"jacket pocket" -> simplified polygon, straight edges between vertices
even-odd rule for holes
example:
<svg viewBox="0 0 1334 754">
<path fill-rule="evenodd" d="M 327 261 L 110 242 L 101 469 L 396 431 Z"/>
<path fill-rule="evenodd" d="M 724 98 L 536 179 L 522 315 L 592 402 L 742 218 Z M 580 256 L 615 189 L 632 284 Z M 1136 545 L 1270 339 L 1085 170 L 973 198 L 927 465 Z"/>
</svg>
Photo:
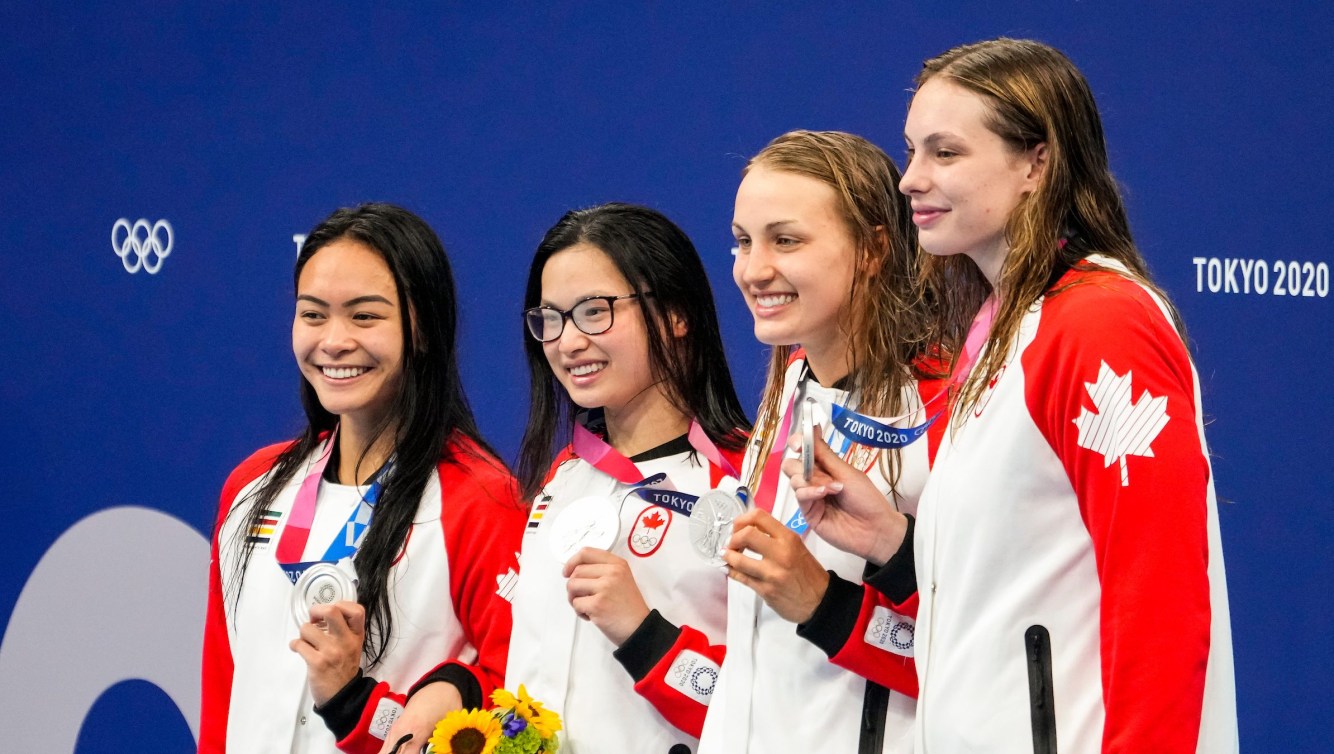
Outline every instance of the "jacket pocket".
<svg viewBox="0 0 1334 754">
<path fill-rule="evenodd" d="M 1044 626 L 1034 625 L 1025 630 L 1024 639 L 1027 662 L 1031 721 L 1034 754 L 1057 754 L 1056 721 L 1055 715 L 1050 634 Z"/>
</svg>

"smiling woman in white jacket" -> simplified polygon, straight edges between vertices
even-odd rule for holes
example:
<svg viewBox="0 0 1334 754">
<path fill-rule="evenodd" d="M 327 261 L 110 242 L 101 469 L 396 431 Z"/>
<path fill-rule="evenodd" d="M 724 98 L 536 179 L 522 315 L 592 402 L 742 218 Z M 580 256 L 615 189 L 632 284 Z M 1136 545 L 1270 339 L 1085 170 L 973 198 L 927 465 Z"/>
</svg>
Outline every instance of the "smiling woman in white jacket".
<svg viewBox="0 0 1334 754">
<path fill-rule="evenodd" d="M 698 496 L 715 489 L 732 494 L 748 425 L 733 389 L 704 268 L 688 236 L 658 212 L 633 205 L 609 204 L 568 213 L 544 236 L 531 265 L 525 300 L 525 343 L 531 378 L 532 403 L 519 463 L 520 477 L 533 505 L 523 542 L 520 576 L 514 599 L 515 626 L 509 654 L 508 687 L 520 685 L 563 716 L 562 751 L 587 754 L 627 750 L 678 754 L 694 750 L 721 660 L 726 616 L 726 576 L 696 550 L 689 514 Z"/>
<path fill-rule="evenodd" d="M 958 390 L 949 427 L 919 507 L 919 519 L 910 537 L 902 515 L 888 511 L 837 463 L 805 479 L 792 479 L 815 527 L 827 539 L 884 566 L 871 580 L 908 587 L 886 589 L 885 606 L 905 605 L 920 586 L 916 662 L 920 686 L 917 752 L 1110 752 L 1236 752 L 1238 746 L 1229 613 L 1214 486 L 1203 431 L 1200 388 L 1175 309 L 1152 280 L 1134 241 L 1108 161 L 1101 123 L 1089 84 L 1067 56 L 1040 42 L 997 39 L 952 49 L 924 63 L 904 129 L 911 157 L 900 187 L 911 200 L 927 273 L 942 302 L 934 330 L 955 354 Z M 844 635 L 855 645 L 865 610 Z"/>
<path fill-rule="evenodd" d="M 857 592 L 864 561 L 829 545 L 807 529 L 779 467 L 791 433 L 804 431 L 801 408 L 809 399 L 822 441 L 875 478 L 881 506 L 913 512 L 928 471 L 929 383 L 920 383 L 914 365 L 923 346 L 924 305 L 916 290 L 916 259 L 907 204 L 895 189 L 899 172 L 882 150 L 863 139 L 846 133 L 797 131 L 778 137 L 749 162 L 736 196 L 733 230 L 738 249 L 733 276 L 753 315 L 756 338 L 774 347 L 766 389 L 742 475 L 751 484 L 753 507 L 737 520 L 726 558 L 730 576 L 727 655 L 700 748 L 714 754 L 768 754 L 772 752 L 910 752 L 916 681 L 907 662 L 912 647 L 880 652 L 899 669 L 886 688 L 830 663 L 817 642 L 826 630 L 818 610 L 829 590 Z M 853 423 L 868 426 L 885 425 L 878 438 L 854 437 Z M 871 442 L 903 436 L 904 442 Z"/>
</svg>

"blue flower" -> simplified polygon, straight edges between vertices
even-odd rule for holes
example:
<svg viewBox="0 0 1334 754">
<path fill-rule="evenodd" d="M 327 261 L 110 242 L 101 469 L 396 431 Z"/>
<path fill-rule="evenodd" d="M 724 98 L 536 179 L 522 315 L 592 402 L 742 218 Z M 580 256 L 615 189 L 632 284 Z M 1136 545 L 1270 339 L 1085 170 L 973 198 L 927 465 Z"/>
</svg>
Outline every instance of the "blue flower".
<svg viewBox="0 0 1334 754">
<path fill-rule="evenodd" d="M 510 714 L 504 722 L 502 728 L 503 735 L 508 738 L 512 738 L 527 728 L 528 724 L 527 720 L 517 715 Z"/>
</svg>

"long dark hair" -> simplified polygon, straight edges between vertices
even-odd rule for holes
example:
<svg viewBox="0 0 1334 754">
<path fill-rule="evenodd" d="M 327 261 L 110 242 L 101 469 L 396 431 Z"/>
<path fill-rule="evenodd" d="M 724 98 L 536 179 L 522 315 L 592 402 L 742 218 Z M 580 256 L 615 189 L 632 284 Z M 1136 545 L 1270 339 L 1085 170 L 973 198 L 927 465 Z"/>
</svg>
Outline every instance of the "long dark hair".
<svg viewBox="0 0 1334 754">
<path fill-rule="evenodd" d="M 697 420 L 708 436 L 722 449 L 742 449 L 749 424 L 735 392 L 720 337 L 716 311 L 703 265 L 690 238 L 663 214 L 645 207 L 620 203 L 611 203 L 566 213 L 544 236 L 531 262 L 524 300 L 524 310 L 541 304 L 541 275 L 548 260 L 557 253 L 583 242 L 602 250 L 633 288 L 648 331 L 649 360 L 655 376 L 664 382 L 666 396 L 679 411 Z M 558 449 L 569 440 L 576 407 L 550 369 L 542 345 L 523 328 L 522 335 L 530 374 L 530 411 L 518 459 L 518 474 L 525 500 L 535 496 Z M 672 317 L 685 326 L 685 336 L 673 338 Z"/>
<path fill-rule="evenodd" d="M 369 450 L 385 432 L 393 432 L 394 471 L 384 482 L 375 515 L 354 558 L 359 579 L 358 600 L 367 610 L 367 636 L 364 653 L 372 666 L 382 659 L 394 627 L 389 601 L 389 571 L 405 542 L 425 486 L 441 461 L 454 461 L 451 437 L 468 437 L 477 456 L 495 463 L 494 454 L 481 438 L 465 395 L 456 360 L 457 317 L 453 276 L 443 246 L 433 231 L 420 217 L 392 204 L 372 203 L 337 210 L 309 233 L 294 266 L 294 289 L 307 262 L 324 247 L 339 239 L 354 239 L 381 255 L 394 278 L 403 325 L 403 371 L 400 390 L 366 445 Z M 260 523 L 269 507 L 339 420 L 322 406 L 312 385 L 303 378 L 300 385 L 301 400 L 308 422 L 304 431 L 278 458 L 260 484 L 231 510 L 246 517 L 235 543 L 239 565 L 232 598 L 237 598 L 254 546 L 244 534 Z"/>
</svg>

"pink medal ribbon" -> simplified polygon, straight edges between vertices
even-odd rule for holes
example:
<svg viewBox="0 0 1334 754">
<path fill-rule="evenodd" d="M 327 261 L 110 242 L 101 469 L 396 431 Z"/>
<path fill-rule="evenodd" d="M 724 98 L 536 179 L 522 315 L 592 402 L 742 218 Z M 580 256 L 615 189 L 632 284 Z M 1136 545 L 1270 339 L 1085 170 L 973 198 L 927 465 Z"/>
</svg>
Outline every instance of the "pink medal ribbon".
<svg viewBox="0 0 1334 754">
<path fill-rule="evenodd" d="M 308 541 L 315 511 L 319 484 L 329 461 L 338 431 L 336 426 L 331 433 L 320 456 L 301 484 L 281 537 L 276 548 L 276 557 L 280 564 L 290 564 L 300 562 Z"/>
<path fill-rule="evenodd" d="M 315 563 L 334 563 L 354 556 L 371 521 L 382 490 L 384 481 L 391 472 L 394 462 L 393 457 L 378 471 L 371 481 L 359 504 L 352 512 L 340 535 L 336 536 L 319 559 L 307 562 L 301 561 L 309 540 L 316 508 L 319 488 L 337 439 L 338 430 L 335 426 L 319 457 L 303 480 L 288 516 L 288 521 L 275 549 L 275 556 L 279 565 L 294 584 Z"/>
<path fill-rule="evenodd" d="M 575 453 L 600 471 L 629 486 L 638 486 L 644 483 L 646 478 L 631 460 L 612 447 L 596 434 L 586 428 L 582 422 L 576 421 L 573 428 L 572 446 Z M 712 465 L 722 470 L 724 474 L 739 479 L 739 475 L 696 421 L 692 419 L 687 437 L 692 448 L 701 455 Z"/>
<path fill-rule="evenodd" d="M 800 383 L 789 401 L 783 416 L 777 435 L 782 441 L 775 441 L 765 464 L 754 500 L 757 507 L 772 513 L 776 494 L 781 463 L 786 450 L 786 440 L 790 432 L 794 405 L 799 395 L 804 392 L 805 371 Z M 989 334 L 998 306 L 998 299 L 992 293 L 982 304 L 970 325 L 961 357 L 955 365 L 950 386 L 957 385 L 967 378 L 975 361 Z M 912 416 L 912 412 L 903 416 L 882 420 L 887 424 Z M 945 394 L 948 390 L 938 394 L 928 401 L 928 405 Z"/>
<path fill-rule="evenodd" d="M 994 293 L 987 297 L 979 309 L 972 322 L 965 340 L 963 352 L 955 366 L 951 381 L 951 386 L 957 385 L 966 380 L 988 336 L 998 308 L 998 300 Z"/>
</svg>

